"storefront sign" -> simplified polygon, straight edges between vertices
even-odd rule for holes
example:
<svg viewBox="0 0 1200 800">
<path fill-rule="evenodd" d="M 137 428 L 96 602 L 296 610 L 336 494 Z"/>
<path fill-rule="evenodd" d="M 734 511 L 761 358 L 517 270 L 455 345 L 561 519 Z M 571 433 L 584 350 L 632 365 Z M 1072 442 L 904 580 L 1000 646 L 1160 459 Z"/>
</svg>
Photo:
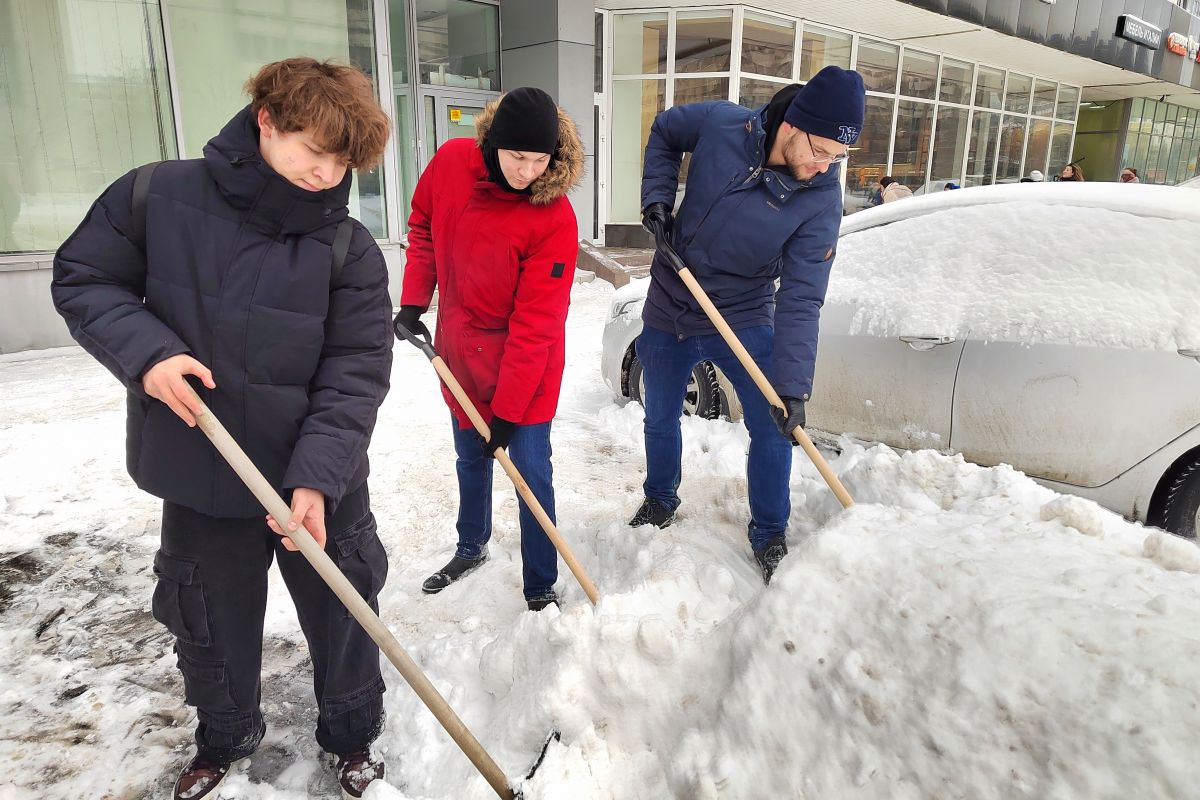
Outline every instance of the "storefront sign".
<svg viewBox="0 0 1200 800">
<path fill-rule="evenodd" d="M 1170 33 L 1166 41 L 1166 46 L 1168 51 L 1175 54 L 1184 56 L 1190 60 L 1194 60 L 1200 62 L 1200 39 L 1179 33 Z"/>
<path fill-rule="evenodd" d="M 1126 39 L 1153 50 L 1159 49 L 1162 41 L 1162 30 L 1132 15 L 1126 14 L 1118 16 L 1117 30 L 1116 32 L 1119 37 Z"/>
</svg>

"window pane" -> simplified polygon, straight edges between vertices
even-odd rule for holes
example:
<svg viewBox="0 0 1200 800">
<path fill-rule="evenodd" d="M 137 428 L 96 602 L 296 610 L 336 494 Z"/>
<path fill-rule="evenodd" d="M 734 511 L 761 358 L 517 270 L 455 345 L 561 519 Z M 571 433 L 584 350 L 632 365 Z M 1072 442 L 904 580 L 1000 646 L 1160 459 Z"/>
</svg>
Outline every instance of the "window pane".
<svg viewBox="0 0 1200 800">
<path fill-rule="evenodd" d="M 826 66 L 834 65 L 849 69 L 852 43 L 852 36 L 814 26 L 805 26 L 802 34 L 800 81 L 805 82 Z"/>
<path fill-rule="evenodd" d="M 183 158 L 199 157 L 204 146 L 247 101 L 240 88 L 263 64 L 293 56 L 300 50 L 311 57 L 349 62 L 375 81 L 375 55 L 372 0 L 354 0 L 306 5 L 301 19 L 292 0 L 258 0 L 250 14 L 240 0 L 211 0 L 202 4 L 189 0 L 163 0 L 169 10 L 177 94 L 184 126 Z M 386 237 L 381 171 L 381 166 L 368 173 L 355 173 L 349 205 L 351 215 L 361 220 L 376 237 Z"/>
<path fill-rule="evenodd" d="M 963 104 L 970 104 L 974 65 L 969 63 L 943 58 L 939 97 L 940 101 Z"/>
<path fill-rule="evenodd" d="M 792 74 L 795 36 L 795 23 L 746 11 L 744 15 L 742 42 L 741 69 L 748 72 L 790 79 Z"/>
<path fill-rule="evenodd" d="M 975 106 L 987 108 L 1000 109 L 1002 105 L 1004 75 L 1003 71 L 987 67 L 979 66 L 978 71 L 975 95 Z"/>
<path fill-rule="evenodd" d="M 959 181 L 966 154 L 968 109 L 942 107 L 938 113 L 930 181 L 948 180 Z"/>
<path fill-rule="evenodd" d="M 1053 82 L 1039 79 L 1034 81 L 1033 96 L 1031 111 L 1033 115 L 1052 117 L 1055 112 L 1055 100 L 1057 84 Z"/>
<path fill-rule="evenodd" d="M 676 24 L 676 72 L 717 72 L 730 70 L 732 34 L 732 12 L 678 12 Z"/>
<path fill-rule="evenodd" d="M 1173 138 L 1171 145 L 1166 170 L 1166 183 L 1173 184 L 1178 182 L 1178 176 L 1179 164 L 1181 159 L 1183 142 L 1182 138 Z"/>
<path fill-rule="evenodd" d="M 1126 137 L 1121 159 L 1120 168 L 1128 166 L 1134 166 L 1134 160 L 1136 157 L 1137 144 L 1139 137 L 1136 132 L 1129 132 Z M 1057 135 L 1059 125 L 1055 127 L 1055 135 Z"/>
<path fill-rule="evenodd" d="M 1130 112 L 1128 129 L 1132 133 L 1139 132 L 1142 121 L 1143 107 L 1144 102 L 1142 98 L 1133 98 L 1130 103 Z"/>
<path fill-rule="evenodd" d="M 739 104 L 748 108 L 758 108 L 767 104 L 774 95 L 789 84 L 749 78 L 742 78 L 740 82 Z M 678 79 L 675 86 L 678 86 Z"/>
<path fill-rule="evenodd" d="M 613 35 L 613 71 L 615 75 L 642 74 L 665 74 L 667 70 L 667 13 L 650 13 L 646 14 L 616 14 L 612 15 Z"/>
<path fill-rule="evenodd" d="M 427 84 L 493 90 L 500 90 L 499 23 L 498 7 L 464 0 L 415 0 L 420 82 Z"/>
<path fill-rule="evenodd" d="M 994 182 L 994 165 L 998 136 L 1000 114 L 977 111 L 974 114 L 970 136 L 967 169 L 964 185 L 989 185 Z"/>
<path fill-rule="evenodd" d="M 1048 176 L 1052 176 L 1054 169 L 1061 169 L 1060 165 L 1064 165 L 1069 162 L 1074 131 L 1074 126 L 1066 123 L 1054 123 L 1047 169 L 1043 172 Z"/>
<path fill-rule="evenodd" d="M 910 96 L 930 99 L 934 98 L 937 84 L 938 56 L 917 51 L 907 50 L 903 54 L 900 84 L 900 94 Z"/>
<path fill-rule="evenodd" d="M 674 82 L 674 96 L 673 105 L 681 105 L 710 100 L 723 100 L 728 99 L 729 89 L 729 79 L 724 77 L 720 78 L 710 77 L 708 78 L 677 78 Z"/>
<path fill-rule="evenodd" d="M 612 175 L 610 200 L 613 223 L 634 223 L 640 219 L 640 186 L 643 164 L 644 147 L 655 116 L 665 108 L 665 80 L 619 80 L 612 83 L 612 130 L 611 169 Z"/>
<path fill-rule="evenodd" d="M 866 90 L 890 93 L 896 92 L 899 57 L 899 48 L 895 45 L 860 38 L 859 43 L 856 70 L 862 75 Z"/>
<path fill-rule="evenodd" d="M 892 98 L 867 96 L 864 125 L 859 139 L 850 151 L 850 158 L 847 163 L 845 208 L 847 214 L 880 202 L 874 196 L 879 179 L 887 174 L 889 149 L 891 143 L 892 121 L 895 102 Z"/>
<path fill-rule="evenodd" d="M 83 218 L 91 204 L 106 186 L 137 165 L 175 156 L 162 38 L 157 8 L 146 17 L 141 5 L 81 0 L 70 5 L 70 13 L 59 3 L 26 2 L 8 3 L 2 13 L 4 20 L 0 33 L 0 253 L 55 250 Z M 241 81 L 230 87 L 236 95 Z"/>
<path fill-rule="evenodd" d="M 1141 182 L 1149 182 L 1148 167 L 1150 143 L 1151 136 L 1147 133 L 1139 136 L 1135 154 L 1134 166 L 1139 170 Z"/>
<path fill-rule="evenodd" d="M 1030 77 L 1009 72 L 1004 107 L 1006 111 L 1017 113 L 1028 113 L 1032 81 Z"/>
<path fill-rule="evenodd" d="M 1069 121 L 1075 121 L 1079 99 L 1079 89 L 1076 87 L 1064 85 L 1060 85 L 1057 103 L 1057 110 L 1056 114 L 1057 118 Z"/>
<path fill-rule="evenodd" d="M 1013 182 L 1021 177 L 1021 166 L 1026 130 L 1027 118 L 1005 115 L 1002 120 L 1001 125 L 998 161 L 996 171 L 996 182 Z"/>
<path fill-rule="evenodd" d="M 1163 183 L 1163 171 L 1158 167 L 1163 154 L 1163 141 L 1161 136 L 1154 135 L 1150 137 L 1150 142 L 1146 175 L 1147 182 L 1154 183 Z"/>
<path fill-rule="evenodd" d="M 933 120 L 933 104 L 906 100 L 900 100 L 898 109 L 893 160 L 891 175 L 911 189 L 916 189 L 926 182 L 926 168 L 928 160 Z"/>
<path fill-rule="evenodd" d="M 1022 174 L 1028 177 L 1029 171 L 1036 169 L 1044 173 L 1048 170 L 1047 161 L 1050 145 L 1051 129 L 1052 123 L 1048 120 L 1032 119 L 1029 126 L 1029 140 L 1026 148 L 1025 161 Z"/>
</svg>

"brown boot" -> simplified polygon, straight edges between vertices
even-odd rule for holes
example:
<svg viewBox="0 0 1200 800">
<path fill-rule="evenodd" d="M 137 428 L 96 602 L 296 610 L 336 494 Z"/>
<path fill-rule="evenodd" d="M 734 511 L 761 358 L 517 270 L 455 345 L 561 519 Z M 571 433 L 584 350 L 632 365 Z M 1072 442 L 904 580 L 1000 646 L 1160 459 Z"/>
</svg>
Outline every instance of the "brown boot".
<svg viewBox="0 0 1200 800">
<path fill-rule="evenodd" d="M 174 800 L 196 800 L 210 796 L 224 779 L 231 765 L 209 761 L 198 755 L 188 764 L 180 774 L 175 784 L 173 796 Z"/>
<path fill-rule="evenodd" d="M 385 771 L 384 762 L 374 759 L 368 751 L 335 756 L 334 767 L 344 800 L 357 800 L 362 797 L 369 785 L 373 782 L 384 778 Z"/>
</svg>

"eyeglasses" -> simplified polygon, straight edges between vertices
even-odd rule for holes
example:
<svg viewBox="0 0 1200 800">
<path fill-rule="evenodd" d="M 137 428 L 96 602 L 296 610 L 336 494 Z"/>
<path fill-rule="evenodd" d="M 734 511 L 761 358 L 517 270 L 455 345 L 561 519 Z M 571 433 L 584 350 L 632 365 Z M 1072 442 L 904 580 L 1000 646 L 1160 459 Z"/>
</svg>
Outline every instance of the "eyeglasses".
<svg viewBox="0 0 1200 800">
<path fill-rule="evenodd" d="M 809 160 L 815 163 L 826 163 L 835 164 L 842 163 L 848 160 L 849 152 L 845 151 L 836 155 L 829 155 L 817 149 L 814 145 L 809 133 L 805 131 L 806 136 L 813 156 Z"/>
<path fill-rule="evenodd" d="M 1119 177 L 1123 182 L 1127 182 L 1132 180 L 1135 176 L 1130 173 L 1124 173 Z"/>
</svg>

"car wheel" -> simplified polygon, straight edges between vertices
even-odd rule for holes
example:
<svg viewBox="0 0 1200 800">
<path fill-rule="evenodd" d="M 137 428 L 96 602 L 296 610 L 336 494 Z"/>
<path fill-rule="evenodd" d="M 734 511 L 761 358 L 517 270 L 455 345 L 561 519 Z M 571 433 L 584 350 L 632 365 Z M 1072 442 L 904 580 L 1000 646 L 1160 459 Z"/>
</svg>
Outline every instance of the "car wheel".
<svg viewBox="0 0 1200 800">
<path fill-rule="evenodd" d="M 1162 516 L 1163 527 L 1168 531 L 1187 538 L 1196 538 L 1200 508 L 1200 461 L 1196 461 L 1179 473 L 1172 482 L 1165 499 Z"/>
<path fill-rule="evenodd" d="M 704 419 L 715 419 L 720 416 L 721 406 L 719 387 L 715 367 L 708 361 L 697 364 L 692 370 L 685 395 L 683 409 L 685 414 L 697 416 Z M 628 375 L 629 397 L 642 404 L 644 394 L 643 370 L 639 359 L 634 355 L 629 366 Z"/>
</svg>

